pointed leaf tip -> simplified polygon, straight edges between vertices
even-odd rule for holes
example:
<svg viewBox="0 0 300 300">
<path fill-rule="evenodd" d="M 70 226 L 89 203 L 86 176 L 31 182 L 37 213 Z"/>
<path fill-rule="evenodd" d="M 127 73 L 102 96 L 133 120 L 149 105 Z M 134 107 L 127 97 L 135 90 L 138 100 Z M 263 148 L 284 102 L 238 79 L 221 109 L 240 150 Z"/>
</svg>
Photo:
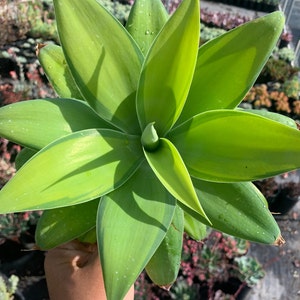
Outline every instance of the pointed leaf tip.
<svg viewBox="0 0 300 300">
<path fill-rule="evenodd" d="M 176 205 L 176 201 L 160 183 L 147 164 L 145 162 L 137 171 L 123 186 L 102 198 L 99 205 L 97 226 L 98 244 L 106 290 L 107 299 L 123 299 L 128 289 L 134 282 L 156 250 L 161 243 L 171 223 L 174 213 Z"/>
<path fill-rule="evenodd" d="M 168 137 L 179 151 L 188 169 L 191 176 L 199 178 L 207 181 L 229 182 L 250 181 L 273 176 L 292 170 L 300 168 L 300 136 L 299 131 L 295 129 L 258 115 L 244 111 L 225 109 L 227 110 L 214 110 L 205 112 L 197 115 L 181 125 L 177 127 L 169 133 Z"/>
<path fill-rule="evenodd" d="M 280 234 L 275 241 L 274 244 L 276 246 L 283 246 L 286 242 L 282 236 Z"/>
<path fill-rule="evenodd" d="M 170 290 L 173 284 L 168 284 L 170 285 L 160 286 L 159 287 L 167 291 L 171 291 Z"/>
<path fill-rule="evenodd" d="M 154 126 L 154 122 L 148 124 L 144 130 L 142 135 L 141 140 L 142 144 L 146 151 L 154 151 L 159 145 L 159 138 L 157 134 L 156 130 Z"/>
<path fill-rule="evenodd" d="M 198 51 L 198 58 L 193 80 L 186 103 L 178 121 L 178 124 L 182 123 L 191 117 L 199 113 L 209 110 L 225 108 L 235 108 L 242 100 L 255 81 L 273 50 L 281 34 L 284 23 L 284 15 L 280 12 L 275 12 L 248 22 L 225 33 L 201 46 Z"/>
<path fill-rule="evenodd" d="M 126 24 L 126 28 L 131 35 L 139 46 L 143 54 L 146 55 L 151 45 L 159 32 L 168 19 L 168 14 L 161 0 L 135 0 L 130 12 L 127 23 Z"/>
<path fill-rule="evenodd" d="M 155 152 L 148 152 L 144 150 L 145 156 L 151 168 L 157 177 L 160 181 L 170 193 L 178 200 L 191 209 L 195 211 L 201 215 L 210 223 L 210 222 L 203 209 L 199 201 L 197 196 L 189 174 L 187 169 L 178 151 L 174 145 L 167 139 L 161 138 L 159 148 L 157 148 Z"/>
<path fill-rule="evenodd" d="M 136 104 L 139 122 L 142 129 L 151 122 L 155 121 L 157 131 L 160 136 L 164 136 L 170 129 L 176 121 L 180 114 L 183 108 L 193 76 L 198 50 L 200 26 L 198 1 L 183 1 L 159 33 L 150 48 L 145 59 L 140 76 L 137 93 Z"/>
</svg>

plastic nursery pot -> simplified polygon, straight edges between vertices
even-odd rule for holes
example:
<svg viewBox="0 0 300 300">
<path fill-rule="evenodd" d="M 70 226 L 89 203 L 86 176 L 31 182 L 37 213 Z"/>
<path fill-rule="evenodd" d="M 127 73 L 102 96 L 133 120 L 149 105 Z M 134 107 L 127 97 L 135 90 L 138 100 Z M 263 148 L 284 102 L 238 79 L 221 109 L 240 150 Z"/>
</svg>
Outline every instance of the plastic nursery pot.
<svg viewBox="0 0 300 300">
<path fill-rule="evenodd" d="M 293 191 L 294 187 L 286 187 L 281 190 L 281 191 L 279 195 L 276 199 L 277 200 L 273 202 L 269 205 L 270 211 L 281 214 L 282 215 L 286 214 L 296 205 L 300 198 L 299 194 L 294 196 L 290 194 L 290 193 L 292 189 Z"/>
<path fill-rule="evenodd" d="M 227 298 L 231 295 L 234 299 L 239 300 L 244 300 L 247 295 L 251 289 L 252 288 L 248 286 L 241 281 L 237 278 L 233 277 L 229 277 L 227 282 L 221 282 L 219 283 L 217 282 L 214 287 L 215 291 L 215 298 L 213 299 L 230 299 L 232 298 Z"/>
<path fill-rule="evenodd" d="M 300 170 L 297 171 L 290 172 L 279 176 L 275 176 L 275 180 L 280 186 L 280 190 L 279 194 L 274 201 L 269 204 L 269 207 L 272 212 L 278 213 L 282 215 L 286 214 L 296 205 L 300 198 Z"/>
<path fill-rule="evenodd" d="M 208 282 L 194 282 L 192 286 L 198 286 L 198 290 L 197 295 L 200 297 L 196 299 L 213 299 L 227 299 L 233 299 L 240 300 L 245 299 L 246 295 L 251 291 L 251 287 L 248 286 L 242 282 L 237 278 L 233 277 L 229 277 L 227 281 L 221 282 L 215 282 L 211 289 L 208 288 Z M 193 299 L 195 298 L 190 298 Z"/>
<path fill-rule="evenodd" d="M 276 181 L 274 177 L 270 177 L 272 178 L 262 179 L 264 180 L 255 181 L 254 183 L 257 187 L 260 190 L 267 200 L 269 205 L 269 207 L 273 205 L 273 203 L 276 203 L 277 199 L 279 196 L 281 191 L 281 187 L 279 183 Z"/>
</svg>

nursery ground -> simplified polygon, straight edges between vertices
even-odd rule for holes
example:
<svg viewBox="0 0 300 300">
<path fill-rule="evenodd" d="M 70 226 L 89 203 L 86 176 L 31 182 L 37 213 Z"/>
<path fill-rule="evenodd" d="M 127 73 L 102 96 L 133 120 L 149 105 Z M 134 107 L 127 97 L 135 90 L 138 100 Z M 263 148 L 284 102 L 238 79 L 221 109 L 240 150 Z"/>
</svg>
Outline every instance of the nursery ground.
<svg viewBox="0 0 300 300">
<path fill-rule="evenodd" d="M 297 204 L 287 215 L 281 216 L 277 216 L 276 218 L 281 229 L 283 237 L 285 238 L 286 242 L 285 246 L 279 247 L 269 246 L 257 244 L 251 244 L 249 255 L 256 257 L 258 260 L 264 267 L 266 274 L 264 278 L 259 282 L 257 286 L 250 290 L 245 300 L 300 300 L 300 200 Z"/>
<path fill-rule="evenodd" d="M 300 44 L 300 21 L 299 23 L 300 15 L 300 0 L 281 0 L 281 8 L 284 9 L 284 13 L 286 14 L 286 18 L 288 29 L 292 33 L 293 37 L 292 45 L 296 49 L 297 45 Z M 265 15 L 266 13 L 251 10 L 238 7 L 217 2 L 201 0 L 201 9 L 206 9 L 211 12 L 225 12 L 234 15 L 246 16 L 250 18 L 254 18 Z M 298 52 L 296 53 L 297 57 L 295 63 L 300 67 L 300 50 L 298 45 Z"/>
</svg>

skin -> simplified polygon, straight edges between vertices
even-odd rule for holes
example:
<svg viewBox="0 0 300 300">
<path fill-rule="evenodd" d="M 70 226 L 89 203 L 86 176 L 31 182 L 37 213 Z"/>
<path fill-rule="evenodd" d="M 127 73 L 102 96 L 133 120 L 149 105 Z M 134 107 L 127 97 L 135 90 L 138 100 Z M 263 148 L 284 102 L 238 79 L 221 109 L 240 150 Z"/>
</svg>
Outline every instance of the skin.
<svg viewBox="0 0 300 300">
<path fill-rule="evenodd" d="M 95 244 L 85 244 L 78 241 L 72 241 L 70 242 L 55 248 L 48 251 L 45 258 L 45 270 L 47 283 L 49 294 L 51 300 L 83 300 L 106 300 L 103 278 L 98 252 L 97 245 Z M 133 285 L 123 300 L 134 300 L 134 289 Z"/>
</svg>

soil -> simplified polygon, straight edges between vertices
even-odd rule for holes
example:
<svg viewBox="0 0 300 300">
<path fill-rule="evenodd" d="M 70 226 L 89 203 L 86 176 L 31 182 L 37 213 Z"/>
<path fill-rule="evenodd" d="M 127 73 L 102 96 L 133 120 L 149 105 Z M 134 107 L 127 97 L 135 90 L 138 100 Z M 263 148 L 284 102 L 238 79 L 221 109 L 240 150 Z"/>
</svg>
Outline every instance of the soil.
<svg viewBox="0 0 300 300">
<path fill-rule="evenodd" d="M 275 217 L 281 230 L 282 235 L 286 241 L 286 244 L 281 247 L 270 246 L 252 243 L 248 254 L 254 257 L 264 266 L 265 272 L 265 277 L 259 282 L 257 286 L 250 291 L 244 300 L 263 300 L 267 299 L 278 300 L 300 300 L 300 202 L 299 200 L 290 212 L 284 215 L 278 215 Z"/>
</svg>

